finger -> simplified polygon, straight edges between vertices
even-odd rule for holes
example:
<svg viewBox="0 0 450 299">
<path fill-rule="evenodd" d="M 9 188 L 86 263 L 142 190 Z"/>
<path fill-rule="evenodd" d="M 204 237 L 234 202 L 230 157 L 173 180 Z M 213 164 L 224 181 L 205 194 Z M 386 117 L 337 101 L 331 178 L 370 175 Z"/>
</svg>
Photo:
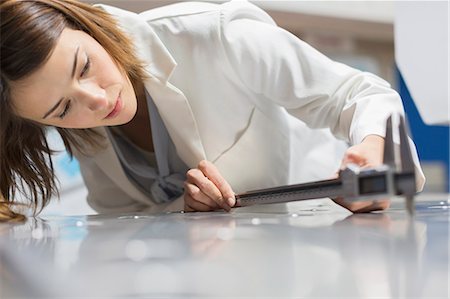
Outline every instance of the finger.
<svg viewBox="0 0 450 299">
<path fill-rule="evenodd" d="M 390 200 L 388 199 L 383 199 L 368 201 L 358 201 L 350 202 L 341 197 L 337 198 L 334 198 L 333 201 L 354 213 L 363 213 L 380 210 L 385 210 L 389 208 L 390 204 Z"/>
<path fill-rule="evenodd" d="M 360 166 L 364 165 L 366 162 L 366 161 L 365 157 L 358 152 L 351 149 L 347 150 L 342 161 L 341 165 L 341 169 L 344 169 L 347 165 L 351 163 L 356 164 Z"/>
<path fill-rule="evenodd" d="M 204 212 L 211 211 L 215 210 L 213 208 L 195 200 L 191 198 L 185 198 L 185 211 L 188 212 L 193 212 L 197 211 Z"/>
<path fill-rule="evenodd" d="M 214 184 L 218 188 L 222 195 L 222 196 L 227 202 L 230 207 L 234 206 L 236 202 L 234 193 L 231 187 L 227 181 L 223 177 L 218 170 L 215 165 L 205 160 L 204 160 L 199 163 L 198 167 Z"/>
<path fill-rule="evenodd" d="M 185 200 L 184 206 L 184 210 L 182 211 L 187 212 L 195 212 L 195 210 L 189 206 L 186 202 Z"/>
<path fill-rule="evenodd" d="M 185 193 L 186 193 L 194 200 L 200 202 L 204 204 L 212 209 L 218 209 L 219 207 L 217 203 L 201 191 L 196 185 L 186 182 L 185 181 L 184 187 Z"/>
<path fill-rule="evenodd" d="M 210 179 L 206 177 L 202 171 L 198 169 L 192 169 L 187 172 L 187 182 L 196 185 L 205 195 L 209 197 L 218 204 L 218 206 L 228 211 L 232 208 L 228 204 L 224 199 L 220 191 Z"/>
</svg>

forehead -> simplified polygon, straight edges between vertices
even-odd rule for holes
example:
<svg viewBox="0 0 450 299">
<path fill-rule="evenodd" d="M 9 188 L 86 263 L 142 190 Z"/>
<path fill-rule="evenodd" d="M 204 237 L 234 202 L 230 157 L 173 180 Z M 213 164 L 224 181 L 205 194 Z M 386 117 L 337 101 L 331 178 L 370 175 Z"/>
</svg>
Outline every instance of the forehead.
<svg viewBox="0 0 450 299">
<path fill-rule="evenodd" d="M 78 48 L 84 48 L 89 42 L 90 36 L 80 30 L 64 29 L 47 61 L 30 75 L 18 81 L 12 82 L 11 87 L 12 99 L 17 112 L 25 117 L 34 117 L 43 113 L 56 103 L 63 95 L 62 93 L 64 89 L 71 77 L 75 54 Z"/>
<path fill-rule="evenodd" d="M 90 36 L 81 31 L 66 28 L 62 32 L 47 60 L 47 61 L 31 74 L 25 78 L 18 81 L 18 86 L 24 87 L 33 86 L 38 86 L 48 79 L 53 78 L 55 74 L 57 75 L 63 72 L 71 71 L 73 64 L 74 56 L 77 48 L 85 46 L 89 41 Z M 56 81 L 51 83 L 55 83 L 59 80 L 54 80 Z"/>
</svg>

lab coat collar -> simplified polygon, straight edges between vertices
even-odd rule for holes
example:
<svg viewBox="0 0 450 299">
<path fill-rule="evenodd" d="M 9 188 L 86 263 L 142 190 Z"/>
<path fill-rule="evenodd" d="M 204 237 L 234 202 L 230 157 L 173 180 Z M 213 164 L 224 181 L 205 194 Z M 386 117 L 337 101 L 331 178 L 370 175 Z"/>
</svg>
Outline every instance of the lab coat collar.
<svg viewBox="0 0 450 299">
<path fill-rule="evenodd" d="M 145 71 L 147 72 L 150 77 L 155 77 L 164 84 L 169 80 L 177 64 L 176 62 L 155 32 L 153 30 L 138 14 L 131 12 L 107 5 L 101 4 L 97 4 L 95 6 L 104 10 L 113 16 L 117 20 L 120 27 L 127 34 L 132 37 L 135 47 L 136 54 L 144 64 Z"/>
<path fill-rule="evenodd" d="M 120 26 L 128 35 L 132 37 L 135 47 L 136 54 L 145 63 L 145 69 L 149 76 L 144 82 L 145 87 L 149 92 L 155 103 L 160 113 L 162 119 L 165 125 L 181 159 L 190 167 L 195 167 L 199 161 L 206 158 L 205 151 L 201 140 L 196 121 L 191 108 L 183 92 L 168 82 L 177 64 L 158 36 L 148 24 L 137 14 L 107 5 L 97 5 L 116 18 Z"/>
</svg>

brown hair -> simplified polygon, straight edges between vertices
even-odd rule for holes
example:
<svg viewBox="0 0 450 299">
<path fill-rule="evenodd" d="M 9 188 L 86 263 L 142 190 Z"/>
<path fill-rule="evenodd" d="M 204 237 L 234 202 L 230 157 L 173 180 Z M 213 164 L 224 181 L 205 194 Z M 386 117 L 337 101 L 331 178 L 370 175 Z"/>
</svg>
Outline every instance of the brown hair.
<svg viewBox="0 0 450 299">
<path fill-rule="evenodd" d="M 50 149 L 45 136 L 48 127 L 20 117 L 15 113 L 10 94 L 10 83 L 25 78 L 45 63 L 49 58 L 63 29 L 67 27 L 84 31 L 90 35 L 100 43 L 122 69 L 126 72 L 134 87 L 144 79 L 145 73 L 142 63 L 136 56 L 132 42 L 119 28 L 115 20 L 107 13 L 101 9 L 72 0 L 2 0 L 0 7 L 0 42 L 1 46 L 0 59 L 0 201 L 0 221 L 11 220 L 23 220 L 24 216 L 18 213 L 15 208 L 22 205 L 33 208 L 33 213 L 38 214 L 48 203 L 52 195 L 58 195 L 54 170 L 51 160 L 54 151 Z M 103 137 L 93 129 L 72 129 L 56 128 L 59 133 L 70 156 L 73 156 L 73 148 L 85 154 L 88 147 L 99 149 L 102 145 Z M 28 203 L 18 203 L 16 199 L 17 191 L 31 198 Z"/>
</svg>

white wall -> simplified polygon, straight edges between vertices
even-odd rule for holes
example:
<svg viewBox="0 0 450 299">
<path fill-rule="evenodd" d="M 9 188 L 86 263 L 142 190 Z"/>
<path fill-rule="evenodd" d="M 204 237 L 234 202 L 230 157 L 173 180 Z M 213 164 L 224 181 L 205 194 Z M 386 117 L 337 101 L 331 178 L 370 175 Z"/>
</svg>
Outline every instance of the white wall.
<svg viewBox="0 0 450 299">
<path fill-rule="evenodd" d="M 297 1 L 272 1 L 256 0 L 251 2 L 265 9 L 304 13 L 315 15 L 319 15 L 351 19 L 358 20 L 379 22 L 386 23 L 393 23 L 394 17 L 394 1 Z"/>
<path fill-rule="evenodd" d="M 319 15 L 368 21 L 387 23 L 393 23 L 394 17 L 394 1 L 306 1 L 292 0 L 288 1 L 266 0 L 251 0 L 249 1 L 265 9 L 304 13 L 315 15 Z M 119 6 L 136 12 L 176 2 L 184 2 L 175 0 L 84 0 L 85 2 L 94 3 L 102 3 Z M 218 0 L 195 0 L 195 1 L 220 3 L 228 1 Z M 232 0 L 235 1 L 246 1 L 244 0 Z"/>
</svg>

